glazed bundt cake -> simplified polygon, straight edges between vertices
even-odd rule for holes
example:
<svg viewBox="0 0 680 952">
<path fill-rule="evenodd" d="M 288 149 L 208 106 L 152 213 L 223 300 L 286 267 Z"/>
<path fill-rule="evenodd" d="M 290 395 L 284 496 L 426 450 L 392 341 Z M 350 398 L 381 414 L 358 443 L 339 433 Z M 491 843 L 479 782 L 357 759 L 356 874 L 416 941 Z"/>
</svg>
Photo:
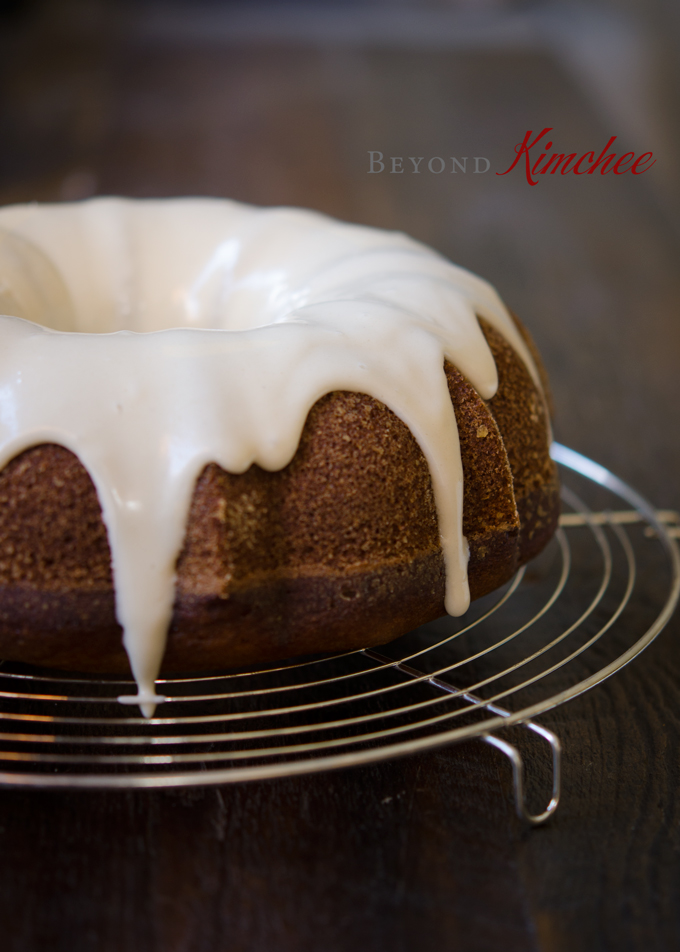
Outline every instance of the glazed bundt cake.
<svg viewBox="0 0 680 952">
<path fill-rule="evenodd" d="M 257 209 L 222 200 L 131 201 L 99 199 L 68 205 L 7 207 L 0 213 L 0 370 L 0 658 L 102 674 L 133 670 L 142 703 L 152 704 L 158 671 L 195 671 L 245 666 L 293 656 L 379 645 L 443 613 L 462 614 L 470 601 L 502 585 L 550 539 L 558 519 L 558 492 L 542 371 L 531 341 L 489 285 L 404 235 L 343 224 L 305 210 Z"/>
</svg>

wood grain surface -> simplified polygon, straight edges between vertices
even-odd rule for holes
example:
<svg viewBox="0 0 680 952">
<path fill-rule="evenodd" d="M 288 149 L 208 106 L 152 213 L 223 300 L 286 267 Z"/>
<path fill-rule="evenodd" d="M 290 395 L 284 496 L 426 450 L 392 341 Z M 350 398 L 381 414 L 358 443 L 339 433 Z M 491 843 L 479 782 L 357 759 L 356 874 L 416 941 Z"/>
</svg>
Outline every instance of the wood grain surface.
<svg viewBox="0 0 680 952">
<path fill-rule="evenodd" d="M 558 439 L 604 463 L 663 508 L 680 508 L 678 413 L 680 402 L 680 239 L 643 177 L 547 177 L 532 189 L 518 171 L 500 178 L 525 130 L 553 126 L 565 151 L 600 150 L 614 133 L 548 52 L 537 50 L 426 50 L 394 45 L 153 41 L 102 4 L 96 17 L 63 20 L 48 14 L 3 25 L 0 47 L 2 69 L 0 199 L 10 201 L 118 193 L 136 196 L 212 194 L 266 204 L 299 204 L 362 223 L 405 230 L 491 280 L 533 332 L 552 374 Z M 476 742 L 384 765 L 310 777 L 185 792 L 57 793 L 0 790 L 0 946 L 6 951 L 263 952 L 462 950 L 469 952 L 665 952 L 680 947 L 680 624 L 676 617 L 643 657 L 598 689 L 541 719 L 563 739 L 565 764 L 563 804 L 546 827 L 529 831 L 513 815 L 510 768 L 501 755 Z M 391 156 L 485 156 L 492 164 L 488 174 L 368 174 L 368 150 Z M 532 798 L 545 799 L 549 767 L 540 751 L 532 755 Z"/>
</svg>

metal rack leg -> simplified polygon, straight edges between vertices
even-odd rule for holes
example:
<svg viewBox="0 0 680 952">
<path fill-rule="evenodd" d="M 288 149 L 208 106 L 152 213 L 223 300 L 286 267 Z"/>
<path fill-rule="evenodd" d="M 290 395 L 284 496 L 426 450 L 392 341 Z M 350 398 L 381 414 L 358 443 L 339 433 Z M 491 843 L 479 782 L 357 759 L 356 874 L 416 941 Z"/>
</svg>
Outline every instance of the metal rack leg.
<svg viewBox="0 0 680 952">
<path fill-rule="evenodd" d="M 516 811 L 520 819 L 533 825 L 538 825 L 544 822 L 554 813 L 559 803 L 561 787 L 561 743 L 553 732 L 531 721 L 525 721 L 520 724 L 542 737 L 550 744 L 552 751 L 553 777 L 552 797 L 545 811 L 537 815 L 530 814 L 526 808 L 524 793 L 524 767 L 522 758 L 519 752 L 514 746 L 490 733 L 481 734 L 479 738 L 502 751 L 512 762 Z M 444 692 L 464 699 L 475 704 L 481 704 L 493 714 L 504 717 L 511 716 L 509 711 L 494 703 L 485 704 L 477 696 L 463 691 L 437 677 L 428 677 L 422 672 L 408 665 L 395 661 L 373 649 L 365 649 L 363 654 L 383 664 L 388 664 L 412 678 L 426 679 L 428 683 Z"/>
<path fill-rule="evenodd" d="M 561 784 L 561 746 L 558 738 L 553 732 L 533 722 L 529 721 L 523 725 L 548 741 L 552 750 L 553 778 L 552 797 L 545 811 L 535 815 L 528 812 L 525 801 L 524 782 L 524 765 L 522 757 L 516 747 L 504 740 L 492 734 L 484 734 L 481 739 L 504 753 L 511 762 L 513 770 L 514 794 L 516 811 L 519 818 L 532 825 L 538 825 L 546 821 L 555 811 L 559 803 Z"/>
</svg>

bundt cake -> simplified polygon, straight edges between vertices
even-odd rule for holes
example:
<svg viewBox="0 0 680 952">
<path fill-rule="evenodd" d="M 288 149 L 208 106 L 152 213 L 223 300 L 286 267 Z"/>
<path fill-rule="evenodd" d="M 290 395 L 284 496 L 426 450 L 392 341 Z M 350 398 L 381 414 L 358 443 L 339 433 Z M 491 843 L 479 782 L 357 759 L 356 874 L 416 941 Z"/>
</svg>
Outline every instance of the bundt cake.
<svg viewBox="0 0 680 952">
<path fill-rule="evenodd" d="M 378 645 L 446 612 L 462 615 L 470 601 L 505 583 L 552 536 L 559 512 L 556 470 L 549 456 L 549 423 L 541 364 L 526 333 L 489 285 L 404 235 L 340 223 L 306 210 L 252 208 L 225 200 L 193 199 L 135 201 L 107 198 L 72 204 L 11 206 L 0 210 L 0 359 L 0 658 L 88 672 L 134 672 L 144 710 L 152 710 L 158 671 L 202 671 L 256 664 L 302 654 Z"/>
</svg>

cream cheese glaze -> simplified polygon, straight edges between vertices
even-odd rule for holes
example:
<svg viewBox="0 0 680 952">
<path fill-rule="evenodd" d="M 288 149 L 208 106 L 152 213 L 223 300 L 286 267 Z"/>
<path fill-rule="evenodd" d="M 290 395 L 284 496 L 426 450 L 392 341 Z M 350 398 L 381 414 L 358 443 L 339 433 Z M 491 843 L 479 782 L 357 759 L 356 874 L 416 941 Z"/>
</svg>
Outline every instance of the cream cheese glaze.
<svg viewBox="0 0 680 952">
<path fill-rule="evenodd" d="M 96 486 L 110 543 L 117 615 L 139 693 L 123 700 L 138 703 L 148 717 L 160 699 L 154 691 L 173 608 L 175 573 L 195 481 L 211 461 L 236 474 L 255 464 L 272 471 L 285 467 L 294 456 L 309 409 L 321 396 L 336 389 L 366 393 L 383 402 L 411 429 L 427 460 L 433 484 L 447 577 L 446 609 L 459 616 L 468 608 L 467 545 L 462 532 L 463 478 L 456 422 L 443 369 L 447 357 L 487 400 L 497 389 L 496 367 L 475 315 L 485 318 L 514 346 L 540 388 L 536 368 L 503 303 L 490 285 L 403 234 L 345 224 L 307 210 L 260 209 L 221 199 L 130 200 L 99 197 L 79 204 L 10 206 L 0 212 L 0 469 L 26 448 L 45 442 L 59 443 L 77 454 Z"/>
</svg>

